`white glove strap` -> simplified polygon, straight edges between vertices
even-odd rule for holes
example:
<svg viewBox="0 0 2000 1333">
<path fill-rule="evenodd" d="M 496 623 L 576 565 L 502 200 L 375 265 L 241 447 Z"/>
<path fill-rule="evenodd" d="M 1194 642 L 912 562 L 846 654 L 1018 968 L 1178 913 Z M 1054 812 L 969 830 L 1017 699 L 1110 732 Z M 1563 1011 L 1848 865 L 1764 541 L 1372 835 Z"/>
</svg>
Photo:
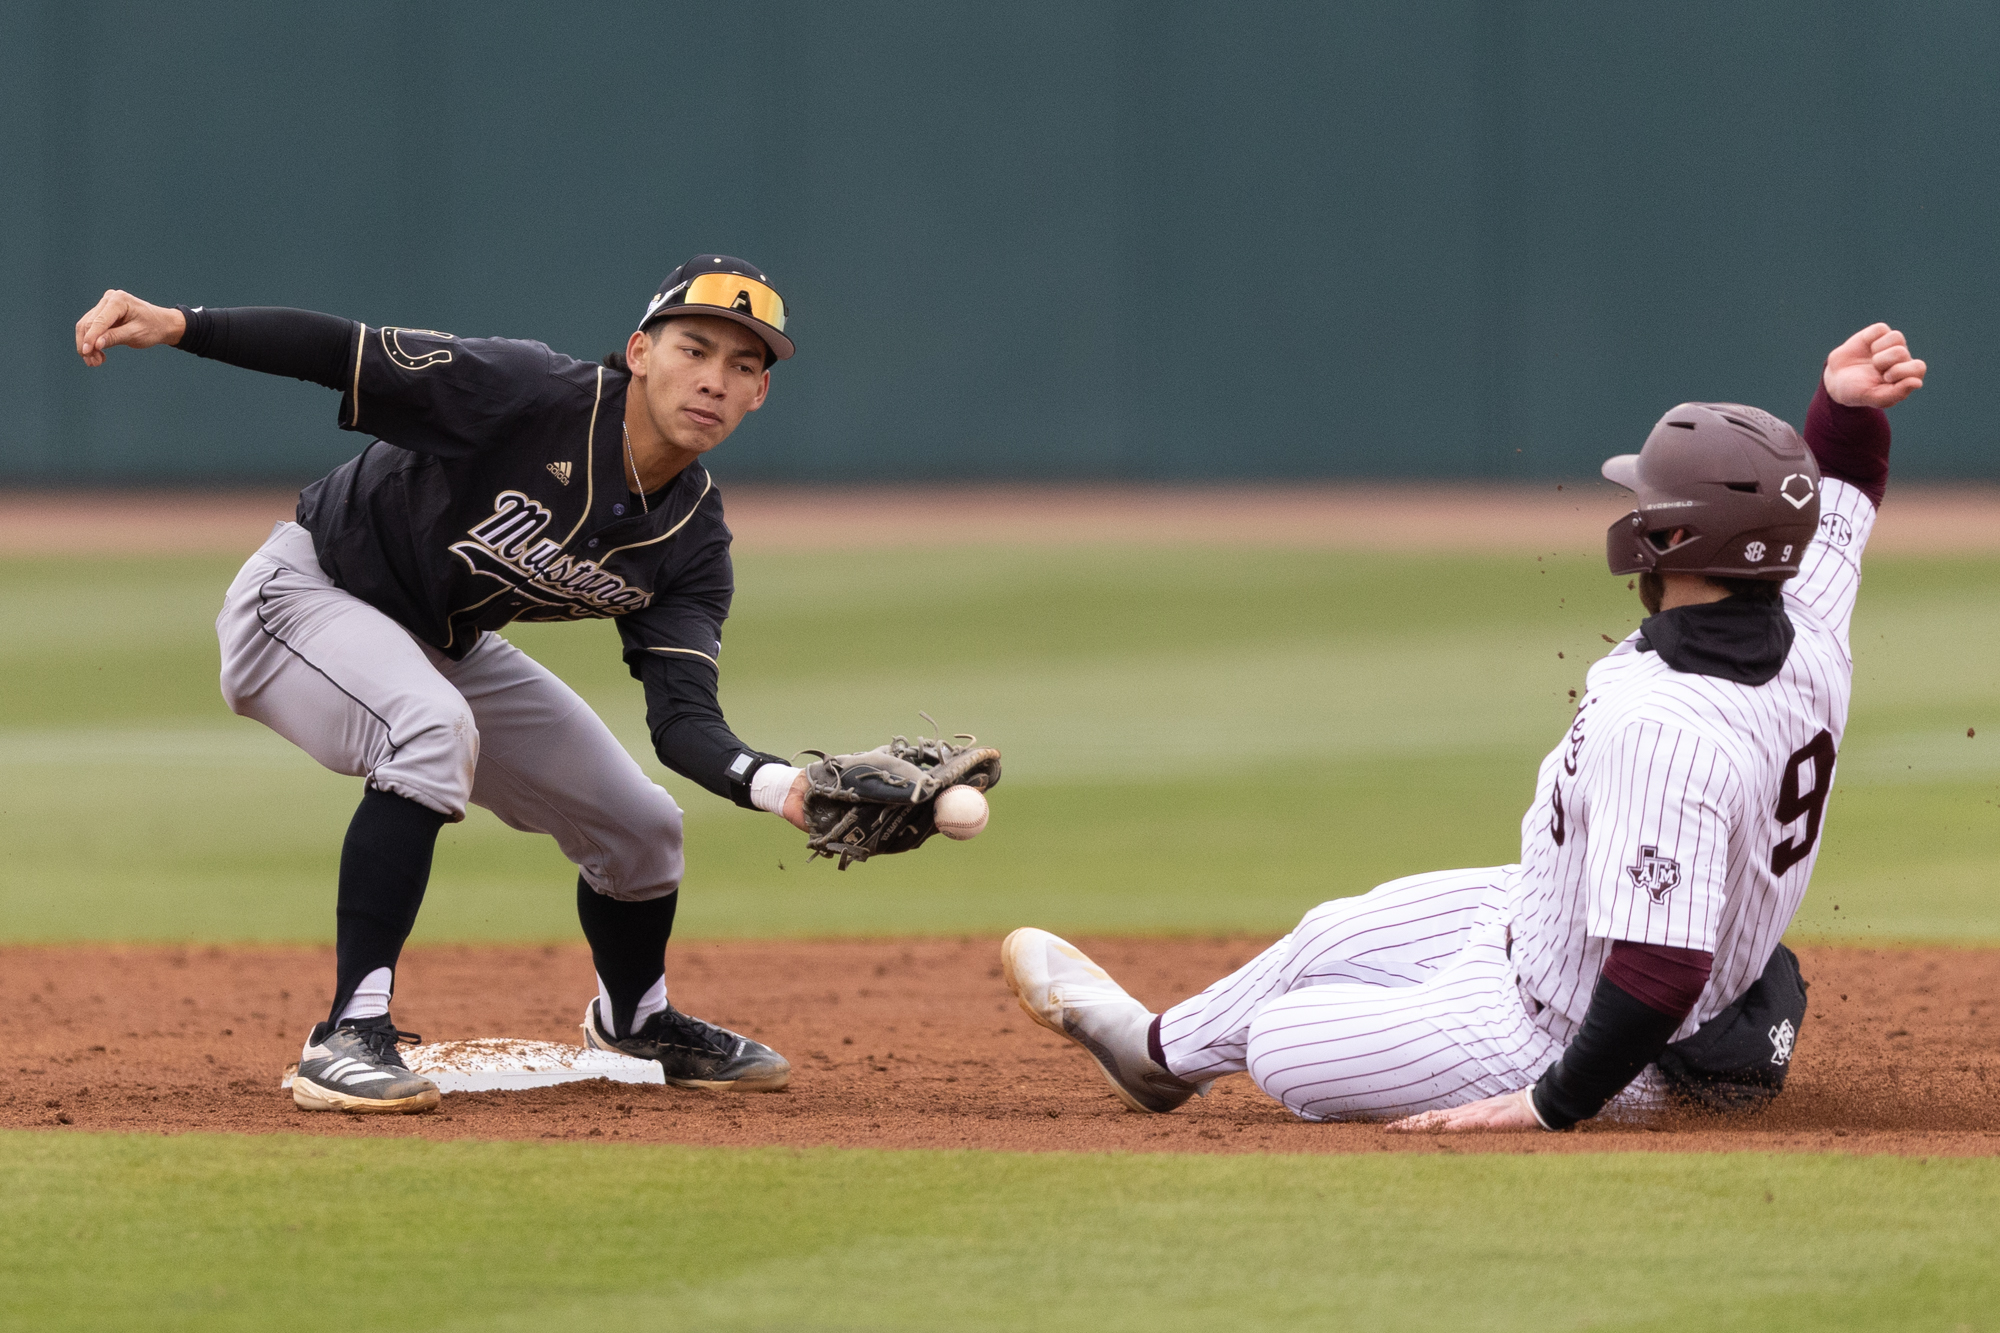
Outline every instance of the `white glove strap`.
<svg viewBox="0 0 2000 1333">
<path fill-rule="evenodd" d="M 780 815 L 793 783 L 803 770 L 789 765 L 768 762 L 754 773 L 750 786 L 750 800 L 757 809 Z"/>
</svg>

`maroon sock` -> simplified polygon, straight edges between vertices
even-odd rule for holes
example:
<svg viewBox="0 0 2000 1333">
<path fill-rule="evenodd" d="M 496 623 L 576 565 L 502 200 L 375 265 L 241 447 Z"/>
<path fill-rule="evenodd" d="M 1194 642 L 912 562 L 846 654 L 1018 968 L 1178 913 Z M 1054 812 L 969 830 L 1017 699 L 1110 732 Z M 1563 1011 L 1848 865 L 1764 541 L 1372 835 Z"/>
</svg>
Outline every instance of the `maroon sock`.
<svg viewBox="0 0 2000 1333">
<path fill-rule="evenodd" d="M 1161 1028 L 1162 1016 L 1156 1014 L 1147 1028 L 1147 1048 L 1150 1058 L 1163 1069 L 1168 1068 L 1161 1041 Z"/>
</svg>

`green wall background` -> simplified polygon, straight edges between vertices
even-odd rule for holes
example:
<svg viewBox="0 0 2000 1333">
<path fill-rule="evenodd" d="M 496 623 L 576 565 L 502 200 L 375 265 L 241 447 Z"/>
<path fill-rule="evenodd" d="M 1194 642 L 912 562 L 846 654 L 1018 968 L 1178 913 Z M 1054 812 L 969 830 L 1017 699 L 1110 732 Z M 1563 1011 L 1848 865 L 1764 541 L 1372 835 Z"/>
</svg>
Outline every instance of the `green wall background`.
<svg viewBox="0 0 2000 1333">
<path fill-rule="evenodd" d="M 1963 0 L 1882 8 L 1855 0 L 1719 3 L 1042 4 L 480 5 L 14 3 L 0 8 L 0 481 L 46 483 L 269 481 L 308 478 L 350 452 L 328 393 L 156 351 L 87 372 L 69 350 L 70 325 L 107 285 L 188 304 L 296 304 L 380 322 L 535 337 L 587 358 L 617 346 L 664 270 L 700 249 L 740 253 L 771 270 L 792 302 L 801 356 L 778 370 L 773 401 L 716 460 L 725 479 L 978 478 L 1559 477 L 1585 475 L 1685 397 L 1749 400 L 1799 420 L 1825 348 L 1870 318 L 1893 318 L 1937 369 L 1924 395 L 1899 412 L 1899 476 L 1996 477 L 1996 426 L 1981 392 L 2000 359 L 1993 219 L 2000 200 L 2000 7 Z"/>
</svg>

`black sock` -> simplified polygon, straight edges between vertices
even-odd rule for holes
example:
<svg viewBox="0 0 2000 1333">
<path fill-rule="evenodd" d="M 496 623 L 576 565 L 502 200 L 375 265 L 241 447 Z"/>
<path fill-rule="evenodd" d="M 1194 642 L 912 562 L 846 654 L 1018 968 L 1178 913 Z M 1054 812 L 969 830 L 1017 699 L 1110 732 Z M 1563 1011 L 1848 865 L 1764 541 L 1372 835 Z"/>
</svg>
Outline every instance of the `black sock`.
<svg viewBox="0 0 2000 1333">
<path fill-rule="evenodd" d="M 678 891 L 647 901 L 620 901 L 598 892 L 579 874 L 577 888 L 578 915 L 591 950 L 596 973 L 611 998 L 614 1013 L 604 1016 L 612 1026 L 610 1037 L 628 1035 L 639 1001 L 664 975 L 664 951 L 671 934 L 678 901 Z"/>
<path fill-rule="evenodd" d="M 345 836 L 340 863 L 337 914 L 337 982 L 329 1022 L 336 1021 L 362 979 L 379 967 L 394 968 L 403 945 L 413 925 L 425 893 L 437 836 L 447 817 L 413 800 L 372 787 L 367 788 Z"/>
</svg>

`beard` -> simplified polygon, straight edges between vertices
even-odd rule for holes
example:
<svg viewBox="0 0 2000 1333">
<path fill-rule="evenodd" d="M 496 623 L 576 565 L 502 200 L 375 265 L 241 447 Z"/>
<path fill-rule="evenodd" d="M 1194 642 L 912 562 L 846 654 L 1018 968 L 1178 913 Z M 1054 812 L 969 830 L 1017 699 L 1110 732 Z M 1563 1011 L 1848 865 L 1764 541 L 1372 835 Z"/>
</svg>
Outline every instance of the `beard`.
<svg viewBox="0 0 2000 1333">
<path fill-rule="evenodd" d="M 1664 590 L 1664 580 L 1658 572 L 1648 571 L 1641 574 L 1638 580 L 1638 593 L 1644 607 L 1649 615 L 1656 615 L 1660 613 Z"/>
</svg>

